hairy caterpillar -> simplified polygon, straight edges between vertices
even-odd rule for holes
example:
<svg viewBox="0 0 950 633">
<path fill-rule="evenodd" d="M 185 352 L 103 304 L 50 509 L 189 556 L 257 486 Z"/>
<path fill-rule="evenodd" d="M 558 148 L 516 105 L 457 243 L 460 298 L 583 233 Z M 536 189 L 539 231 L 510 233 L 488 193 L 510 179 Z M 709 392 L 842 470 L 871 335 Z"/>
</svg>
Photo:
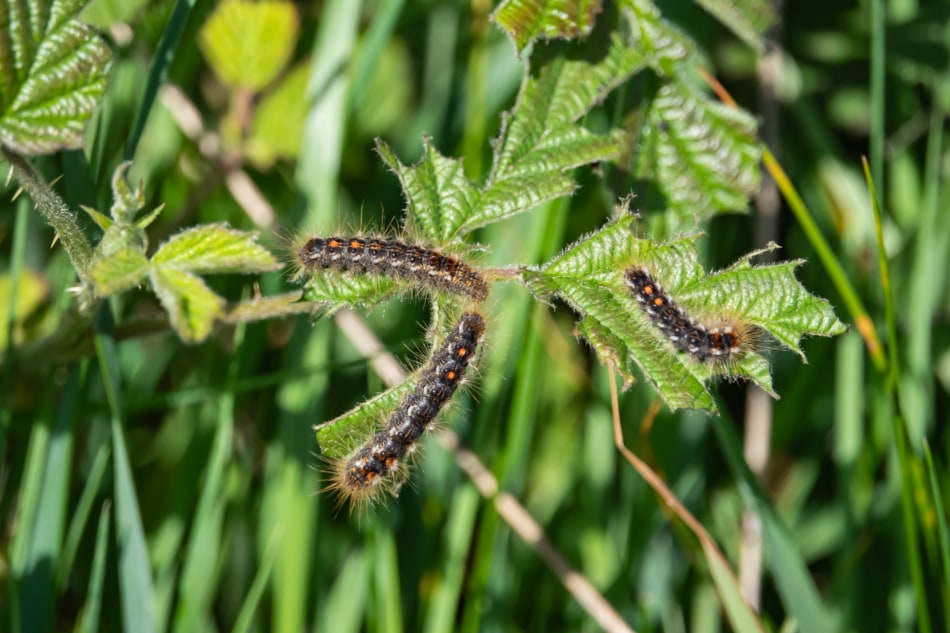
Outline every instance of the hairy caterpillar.
<svg viewBox="0 0 950 633">
<path fill-rule="evenodd" d="M 667 295 L 647 271 L 635 265 L 624 272 L 625 282 L 650 320 L 671 342 L 677 350 L 687 353 L 699 361 L 728 361 L 743 351 L 743 346 L 746 341 L 743 329 L 737 324 L 725 322 L 715 327 L 709 326 L 690 316 Z"/>
<path fill-rule="evenodd" d="M 337 464 L 333 472 L 333 483 L 329 486 L 357 504 L 370 499 L 399 468 L 404 457 L 415 450 L 416 444 L 423 433 L 432 428 L 436 416 L 453 395 L 462 379 L 485 329 L 483 317 L 476 312 L 466 312 L 432 357 L 426 370 L 421 376 L 413 392 L 407 396 L 389 419 L 385 427 L 377 433 L 350 458 Z"/>
<path fill-rule="evenodd" d="M 424 286 L 431 286 L 448 292 L 465 295 L 476 301 L 483 301 L 489 294 L 488 284 L 478 272 L 460 260 L 435 250 L 412 245 L 393 239 L 353 237 L 312 237 L 300 247 L 298 254 L 300 268 L 305 272 L 311 273 L 319 269 L 328 269 L 358 271 L 374 274 L 385 274 L 395 277 L 408 279 Z"/>
</svg>

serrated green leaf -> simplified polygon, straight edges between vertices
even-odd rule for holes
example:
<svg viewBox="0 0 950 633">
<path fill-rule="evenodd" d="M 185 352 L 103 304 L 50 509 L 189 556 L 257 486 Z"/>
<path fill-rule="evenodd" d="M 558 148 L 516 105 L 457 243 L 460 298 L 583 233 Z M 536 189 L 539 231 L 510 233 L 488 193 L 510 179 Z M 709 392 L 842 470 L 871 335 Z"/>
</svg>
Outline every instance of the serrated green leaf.
<svg viewBox="0 0 950 633">
<path fill-rule="evenodd" d="M 729 211 L 745 211 L 750 197 L 757 190 L 760 180 L 759 162 L 761 153 L 756 141 L 756 124 L 752 115 L 711 100 L 686 82 L 676 80 L 661 87 L 647 108 L 638 150 L 633 159 L 632 172 L 636 178 L 649 181 L 655 185 L 658 195 L 652 195 L 650 191 L 638 191 L 637 206 L 646 210 L 664 209 L 680 222 L 673 221 L 671 232 L 695 224 L 695 218 L 704 219 L 716 214 Z"/>
<path fill-rule="evenodd" d="M 777 20 L 771 3 L 764 0 L 697 0 L 698 4 L 715 17 L 759 53 L 764 52 L 765 45 L 762 35 Z"/>
<path fill-rule="evenodd" d="M 316 435 L 322 454 L 331 459 L 344 459 L 354 452 L 373 435 L 386 425 L 389 417 L 399 406 L 405 397 L 414 389 L 418 377 L 414 376 L 406 381 L 362 403 L 350 411 L 330 421 L 316 427 Z"/>
<path fill-rule="evenodd" d="M 344 307 L 351 307 L 365 310 L 372 308 L 388 298 L 403 293 L 415 291 L 412 282 L 380 276 L 355 273 L 342 273 L 331 270 L 325 270 L 311 276 L 304 284 L 303 300 L 331 305 L 330 314 Z"/>
<path fill-rule="evenodd" d="M 695 54 L 695 45 L 691 39 L 671 23 L 664 19 L 655 4 L 649 0 L 624 0 L 623 5 L 626 9 L 623 13 L 627 20 L 630 30 L 628 45 L 640 51 L 646 58 L 652 67 L 662 76 L 675 77 L 682 71 L 682 62 Z"/>
<path fill-rule="evenodd" d="M 160 246 L 152 258 L 152 264 L 157 267 L 171 267 L 196 273 L 242 272 L 248 273 L 273 270 L 278 267 L 277 261 L 268 250 L 256 242 L 257 233 L 234 230 L 222 223 L 197 226 L 178 233 Z"/>
<path fill-rule="evenodd" d="M 225 301 L 210 289 L 201 278 L 187 271 L 166 266 L 151 268 L 150 275 L 152 287 L 170 318 L 171 323 L 182 339 L 194 343 L 203 341 L 212 331 L 215 321 L 223 316 Z"/>
<path fill-rule="evenodd" d="M 381 141 L 377 141 L 377 151 L 399 179 L 408 203 L 406 218 L 407 225 L 412 226 L 412 233 L 420 236 L 436 245 L 443 246 L 457 239 L 461 228 L 470 214 L 474 202 L 480 194 L 474 185 L 465 177 L 461 161 L 444 157 L 424 138 L 424 156 L 416 166 L 406 167 L 400 162 L 388 145 Z"/>
<path fill-rule="evenodd" d="M 300 152 L 303 135 L 302 131 L 308 110 L 308 102 L 300 96 L 305 94 L 310 75 L 310 63 L 305 63 L 297 66 L 287 74 L 276 88 L 265 97 L 255 111 L 246 150 L 249 158 L 261 169 L 266 169 L 279 158 L 296 159 Z"/>
<path fill-rule="evenodd" d="M 275 0 L 256 2 L 245 0 L 226 0 L 221 2 L 199 32 L 199 46 L 216 74 L 229 86 L 259 91 L 272 82 L 288 63 L 296 45 L 299 26 L 297 11 L 293 3 Z"/>
<path fill-rule="evenodd" d="M 97 255 L 90 267 L 89 274 L 95 284 L 95 292 L 97 297 L 106 297 L 132 288 L 142 283 L 149 270 L 149 263 L 143 253 L 133 248 L 126 247 L 109 254 Z"/>
<path fill-rule="evenodd" d="M 515 44 L 519 54 L 530 43 L 538 38 L 553 39 L 557 38 L 572 39 L 587 37 L 593 28 L 595 16 L 602 11 L 602 0 L 505 0 L 493 14 L 492 19 L 504 29 Z"/>
<path fill-rule="evenodd" d="M 21 154 L 51 153 L 63 148 L 79 148 L 82 144 L 82 132 L 88 118 L 102 97 L 111 53 L 92 28 L 79 22 L 76 18 L 85 3 L 81 0 L 34 0 L 0 8 L 5 19 L 0 36 L 0 143 Z"/>
<path fill-rule="evenodd" d="M 631 215 L 625 214 L 599 231 L 579 241 L 538 270 L 525 271 L 524 278 L 532 290 L 542 298 L 555 294 L 565 299 L 581 316 L 577 329 L 593 346 L 603 362 L 613 362 L 628 384 L 633 380 L 632 363 L 637 364 L 671 408 L 683 407 L 716 410 L 704 383 L 714 377 L 743 378 L 751 380 L 773 395 L 768 361 L 762 356 L 752 333 L 761 330 L 780 344 L 801 353 L 797 343 L 805 335 L 833 335 L 846 331 L 827 302 L 808 293 L 793 275 L 799 261 L 753 267 L 748 256 L 726 270 L 707 275 L 699 264 L 694 235 L 663 244 L 633 237 Z M 662 287 L 687 313 L 707 322 L 723 320 L 742 324 L 751 345 L 742 354 L 726 363 L 700 362 L 676 350 L 644 313 L 623 281 L 623 272 L 634 263 L 647 269 Z"/>
<path fill-rule="evenodd" d="M 461 161 L 444 157 L 426 141 L 423 159 L 415 166 L 405 167 L 383 142 L 377 144 L 379 153 L 401 181 L 408 202 L 407 223 L 410 232 L 441 246 L 460 241 L 462 236 L 477 228 L 528 210 L 546 201 L 572 193 L 576 185 L 568 172 L 575 167 L 616 157 L 623 150 L 622 133 L 593 134 L 576 122 L 625 79 L 646 65 L 643 55 L 614 36 L 606 43 L 590 43 L 591 55 L 568 60 L 562 55 L 555 55 L 527 77 L 510 122 L 497 146 L 498 152 L 488 184 L 481 191 L 464 176 Z"/>
</svg>

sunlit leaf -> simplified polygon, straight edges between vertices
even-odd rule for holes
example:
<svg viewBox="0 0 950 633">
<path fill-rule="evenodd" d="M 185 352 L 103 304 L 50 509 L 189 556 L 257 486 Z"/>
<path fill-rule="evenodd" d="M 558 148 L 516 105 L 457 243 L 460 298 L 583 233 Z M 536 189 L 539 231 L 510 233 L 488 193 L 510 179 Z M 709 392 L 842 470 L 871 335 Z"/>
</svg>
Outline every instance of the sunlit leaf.
<svg viewBox="0 0 950 633">
<path fill-rule="evenodd" d="M 17 152 L 27 154 L 51 153 L 60 149 L 81 147 L 84 125 L 103 94 L 111 52 L 92 28 L 78 21 L 77 16 L 85 3 L 81 0 L 34 0 L 27 2 L 3 3 L 0 12 L 5 18 L 0 33 L 0 143 Z"/>
<path fill-rule="evenodd" d="M 757 190 L 760 180 L 759 160 L 760 153 L 756 140 L 756 121 L 749 114 L 714 101 L 684 81 L 671 81 L 660 88 L 646 108 L 643 126 L 633 158 L 632 172 L 637 179 L 650 182 L 656 189 L 646 188 L 635 190 L 637 208 L 650 211 L 668 211 L 678 217 L 682 224 L 678 229 L 693 225 L 696 218 L 705 219 L 715 214 L 730 211 L 745 211 L 750 197 Z"/>
<path fill-rule="evenodd" d="M 243 87 L 257 92 L 270 84 L 287 65 L 295 48 L 299 27 L 299 19 L 295 5 L 291 2 L 276 0 L 253 2 L 249 0 L 225 0 L 219 4 L 214 12 L 199 32 L 198 43 L 208 62 L 223 82 L 233 87 Z"/>
<path fill-rule="evenodd" d="M 148 261 L 142 252 L 133 248 L 124 248 L 107 255 L 97 255 L 90 268 L 90 275 L 94 282 L 96 295 L 100 297 L 106 297 L 132 288 L 140 284 L 148 274 L 149 266 Z"/>
<path fill-rule="evenodd" d="M 171 267 L 154 267 L 150 270 L 152 287 L 158 296 L 164 308 L 169 315 L 172 325 L 182 339 L 191 342 L 202 342 L 212 331 L 215 321 L 223 316 L 225 301 L 210 289 L 200 277 L 189 272 Z"/>
<path fill-rule="evenodd" d="M 576 186 L 569 172 L 575 167 L 617 157 L 624 147 L 619 131 L 596 135 L 578 124 L 578 120 L 604 99 L 611 90 L 646 64 L 644 56 L 634 48 L 626 45 L 619 36 L 612 36 L 605 42 L 590 42 L 590 54 L 568 59 L 552 49 L 550 59 L 528 75 L 518 101 L 496 146 L 496 156 L 489 182 L 481 190 L 464 176 L 461 161 L 444 157 L 427 142 L 422 160 L 412 167 L 404 166 L 384 143 L 377 143 L 379 153 L 399 178 L 408 201 L 407 224 L 412 232 L 440 245 L 459 242 L 462 236 L 479 227 L 528 210 L 545 201 L 570 194 Z"/>
<path fill-rule="evenodd" d="M 269 251 L 256 242 L 257 234 L 233 229 L 224 224 L 205 224 L 180 232 L 159 247 L 152 259 L 152 264 L 159 267 L 172 267 L 197 273 L 243 272 L 247 273 L 269 271 L 278 267 L 277 261 Z"/>
<path fill-rule="evenodd" d="M 300 96 L 306 94 L 307 83 L 310 76 L 310 63 L 305 63 L 298 66 L 286 75 L 275 89 L 267 94 L 255 111 L 247 144 L 247 154 L 260 168 L 265 169 L 279 158 L 296 159 L 300 152 L 305 118 L 308 110 L 308 102 Z"/>
<path fill-rule="evenodd" d="M 602 11 L 603 0 L 505 0 L 494 13 L 492 19 L 508 33 L 520 53 L 531 42 L 539 38 L 550 39 L 561 38 L 570 39 L 583 38 L 591 33 L 596 15 Z"/>
<path fill-rule="evenodd" d="M 757 340 L 763 335 L 785 347 L 801 352 L 797 342 L 805 335 L 835 335 L 846 330 L 825 301 L 808 293 L 795 278 L 794 270 L 801 262 L 753 266 L 748 256 L 726 270 L 707 274 L 699 263 L 695 235 L 660 244 L 633 236 L 631 229 L 632 217 L 628 213 L 599 231 L 577 242 L 540 269 L 524 272 L 528 284 L 541 298 L 555 294 L 566 300 L 581 316 L 577 330 L 592 344 L 603 362 L 612 362 L 630 384 L 634 378 L 632 367 L 635 363 L 672 408 L 686 407 L 716 410 L 704 383 L 714 376 L 744 377 L 772 393 L 768 362 L 759 353 L 770 340 Z M 736 323 L 744 333 L 742 352 L 725 362 L 699 361 L 675 349 L 645 314 L 623 279 L 624 270 L 634 265 L 646 269 L 679 306 L 699 321 Z"/>
</svg>

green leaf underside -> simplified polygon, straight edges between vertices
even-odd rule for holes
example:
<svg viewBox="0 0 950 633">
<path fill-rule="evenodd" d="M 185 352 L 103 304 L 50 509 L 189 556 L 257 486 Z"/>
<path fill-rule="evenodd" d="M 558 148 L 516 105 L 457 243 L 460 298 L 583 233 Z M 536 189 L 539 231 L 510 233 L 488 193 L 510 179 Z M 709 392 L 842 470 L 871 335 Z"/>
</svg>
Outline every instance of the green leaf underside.
<svg viewBox="0 0 950 633">
<path fill-rule="evenodd" d="M 361 447 L 366 441 L 387 424 L 389 418 L 408 394 L 413 390 L 418 379 L 418 375 L 414 375 L 402 383 L 385 391 L 335 419 L 315 427 L 317 438 L 322 454 L 330 459 L 345 459 Z"/>
<path fill-rule="evenodd" d="M 793 274 L 800 261 L 754 267 L 746 256 L 730 268 L 707 275 L 698 261 L 694 235 L 659 245 L 632 234 L 633 217 L 627 214 L 571 246 L 538 271 L 525 271 L 525 281 L 541 297 L 558 294 L 581 315 L 577 330 L 592 344 L 603 362 L 612 361 L 629 384 L 633 380 L 632 365 L 636 363 L 670 406 L 716 410 L 704 383 L 713 376 L 742 377 L 751 380 L 773 395 L 768 362 L 757 353 L 744 353 L 729 363 L 699 362 L 677 351 L 649 319 L 623 281 L 623 271 L 635 264 L 646 269 L 672 299 L 692 316 L 711 325 L 725 321 L 760 327 L 783 346 L 801 353 L 798 342 L 805 335 L 833 335 L 846 331 L 827 302 L 808 293 Z"/>
<path fill-rule="evenodd" d="M 109 296 L 132 288 L 140 284 L 147 275 L 149 268 L 148 260 L 142 253 L 132 248 L 125 248 L 113 254 L 96 257 L 90 267 L 90 275 L 96 286 L 96 294 L 101 297 Z"/>
<path fill-rule="evenodd" d="M 161 245 L 152 258 L 152 264 L 161 267 L 170 266 L 180 270 L 201 273 L 243 272 L 247 273 L 269 271 L 278 267 L 277 261 L 267 249 L 256 243 L 257 234 L 232 229 L 223 224 L 207 224 L 180 232 Z"/>
<path fill-rule="evenodd" d="M 2 3 L 0 10 L 6 21 L 0 32 L 0 143 L 22 154 L 38 154 L 51 153 L 63 148 L 76 148 L 82 146 L 82 133 L 85 123 L 103 95 L 110 51 L 94 30 L 76 19 L 85 2 L 81 0 L 34 0 L 30 2 Z"/>
<path fill-rule="evenodd" d="M 300 314 L 313 311 L 313 307 L 300 302 L 302 292 L 298 290 L 274 296 L 256 297 L 252 299 L 241 301 L 229 307 L 224 320 L 229 323 L 242 323 L 278 317 L 285 317 L 292 314 Z"/>
<path fill-rule="evenodd" d="M 212 331 L 215 321 L 223 316 L 225 301 L 210 289 L 201 278 L 187 271 L 169 267 L 153 267 L 150 273 L 152 286 L 169 316 L 173 327 L 184 340 L 191 342 L 199 342 L 205 339 Z"/>
<path fill-rule="evenodd" d="M 722 212 L 746 210 L 749 198 L 759 187 L 760 173 L 758 167 L 760 152 L 756 140 L 756 122 L 749 114 L 713 101 L 684 81 L 674 80 L 661 87 L 647 107 L 644 124 L 631 168 L 635 178 L 655 183 L 661 195 L 653 199 L 648 195 L 637 196 L 637 206 L 652 210 L 664 209 L 673 212 L 686 225 Z"/>
<path fill-rule="evenodd" d="M 331 313 L 348 306 L 363 309 L 369 309 L 389 298 L 400 294 L 416 292 L 415 284 L 408 280 L 396 279 L 375 275 L 325 270 L 311 276 L 304 284 L 303 299 L 310 302 L 323 303 L 331 306 Z"/>
<path fill-rule="evenodd" d="M 230 86 L 239 86 L 258 91 L 262 89 L 273 81 L 290 60 L 296 44 L 299 21 L 295 5 L 290 2 L 253 2 L 246 0 L 228 0 L 220 4 L 199 32 L 199 44 L 210 65 L 221 80 Z"/>
<path fill-rule="evenodd" d="M 551 39 L 560 38 L 573 39 L 587 37 L 593 28 L 596 15 L 602 11 L 603 0 L 506 0 L 493 15 L 494 21 L 505 30 L 514 42 L 519 53 L 530 43 L 539 38 Z"/>
<path fill-rule="evenodd" d="M 765 43 L 761 36 L 776 20 L 775 13 L 771 4 L 764 0 L 697 0 L 697 3 L 726 26 L 750 46 L 760 53 L 765 51 Z"/>
<path fill-rule="evenodd" d="M 614 88 L 646 65 L 647 61 L 639 51 L 623 43 L 619 36 L 612 36 L 608 45 L 601 50 L 596 64 L 585 60 L 568 60 L 555 56 L 528 76 L 508 127 L 499 142 L 499 153 L 486 186 L 481 189 L 465 177 L 461 160 L 444 157 L 426 140 L 423 160 L 411 167 L 404 166 L 385 143 L 377 142 L 379 154 L 400 180 L 408 202 L 407 223 L 411 233 L 441 246 L 460 244 L 463 236 L 477 228 L 529 210 L 541 203 L 572 193 L 576 186 L 568 171 L 583 165 L 616 158 L 623 149 L 623 135 L 618 131 L 597 135 L 576 123 Z"/>
</svg>

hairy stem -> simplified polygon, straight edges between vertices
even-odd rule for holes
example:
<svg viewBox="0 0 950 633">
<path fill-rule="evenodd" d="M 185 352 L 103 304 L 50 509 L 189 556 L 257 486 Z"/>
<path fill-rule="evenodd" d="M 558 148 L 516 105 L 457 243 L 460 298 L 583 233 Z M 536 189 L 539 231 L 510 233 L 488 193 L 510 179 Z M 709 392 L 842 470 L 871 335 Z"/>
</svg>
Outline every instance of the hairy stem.
<svg viewBox="0 0 950 633">
<path fill-rule="evenodd" d="M 76 214 L 71 211 L 66 204 L 42 179 L 22 156 L 4 147 L 2 151 L 3 156 L 12 166 L 23 188 L 32 198 L 38 211 L 42 214 L 48 224 L 53 227 L 67 252 L 80 279 L 87 284 L 92 282 L 88 275 L 88 270 L 93 257 L 93 250 L 77 221 Z"/>
</svg>

